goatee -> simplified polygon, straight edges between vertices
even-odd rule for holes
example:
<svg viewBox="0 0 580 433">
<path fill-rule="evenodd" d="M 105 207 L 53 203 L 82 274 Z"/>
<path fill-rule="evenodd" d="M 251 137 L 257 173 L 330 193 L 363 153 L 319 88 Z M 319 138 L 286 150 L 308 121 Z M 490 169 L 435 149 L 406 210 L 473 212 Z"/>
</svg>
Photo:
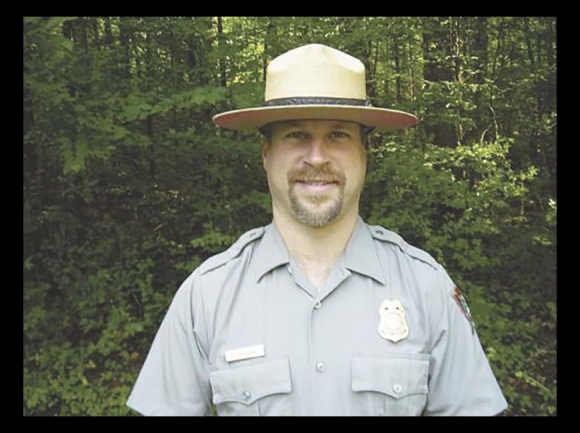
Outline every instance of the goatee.
<svg viewBox="0 0 580 433">
<path fill-rule="evenodd" d="M 331 222 L 339 216 L 344 206 L 344 187 L 346 179 L 344 174 L 337 172 L 326 166 L 322 166 L 316 168 L 312 167 L 290 171 L 288 175 L 289 186 L 289 195 L 291 207 L 298 221 L 306 225 L 317 228 L 325 226 Z M 311 182 L 323 182 L 336 184 L 338 188 L 337 195 L 331 190 L 331 194 L 317 193 L 308 194 L 304 193 L 298 194 L 296 190 L 296 184 L 300 182 L 304 183 Z M 319 206 L 329 201 L 333 201 L 328 205 L 319 210 L 312 210 L 310 205 Z"/>
</svg>

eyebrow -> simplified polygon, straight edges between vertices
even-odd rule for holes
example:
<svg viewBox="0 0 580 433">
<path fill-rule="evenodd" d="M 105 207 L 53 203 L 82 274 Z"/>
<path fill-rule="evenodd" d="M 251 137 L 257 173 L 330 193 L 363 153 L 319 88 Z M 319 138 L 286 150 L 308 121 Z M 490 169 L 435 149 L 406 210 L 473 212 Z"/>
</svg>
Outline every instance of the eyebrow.
<svg viewBox="0 0 580 433">
<path fill-rule="evenodd" d="M 286 128 L 299 127 L 304 127 L 305 121 L 297 120 L 290 120 L 286 121 L 279 121 L 279 125 Z M 351 125 L 360 126 L 355 122 L 350 122 L 336 121 L 330 124 L 330 129 L 348 129 Z M 317 119 L 312 119 L 315 120 Z M 324 120 L 326 119 L 321 119 Z"/>
<path fill-rule="evenodd" d="M 296 120 L 291 120 L 287 121 L 283 121 L 279 122 L 278 126 L 286 128 L 298 127 L 302 127 L 304 124 L 304 122 Z"/>
<path fill-rule="evenodd" d="M 331 128 L 334 129 L 348 129 L 352 126 L 354 128 L 358 128 L 359 126 L 359 124 L 352 122 L 344 122 L 338 121 L 332 124 L 331 123 Z"/>
</svg>

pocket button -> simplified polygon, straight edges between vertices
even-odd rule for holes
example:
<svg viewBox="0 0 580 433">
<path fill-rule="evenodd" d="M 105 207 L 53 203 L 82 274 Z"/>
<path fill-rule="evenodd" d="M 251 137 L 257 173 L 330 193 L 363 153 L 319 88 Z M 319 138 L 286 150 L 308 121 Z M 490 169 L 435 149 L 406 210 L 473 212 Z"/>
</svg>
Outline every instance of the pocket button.
<svg viewBox="0 0 580 433">
<path fill-rule="evenodd" d="M 250 391 L 249 390 L 245 390 L 242 394 L 242 396 L 244 400 L 248 400 L 250 399 L 252 395 Z"/>
<path fill-rule="evenodd" d="M 393 391 L 397 394 L 399 394 L 402 390 L 402 386 L 399 384 L 395 384 L 393 387 Z"/>
</svg>

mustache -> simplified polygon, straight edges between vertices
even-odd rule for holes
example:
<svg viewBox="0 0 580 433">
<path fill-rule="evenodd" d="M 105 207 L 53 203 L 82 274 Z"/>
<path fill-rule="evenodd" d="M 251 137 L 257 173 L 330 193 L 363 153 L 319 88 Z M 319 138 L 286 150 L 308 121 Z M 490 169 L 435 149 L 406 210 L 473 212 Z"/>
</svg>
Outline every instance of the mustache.
<svg viewBox="0 0 580 433">
<path fill-rule="evenodd" d="M 337 171 L 327 166 L 323 166 L 321 167 L 306 167 L 289 171 L 288 178 L 289 183 L 304 182 L 334 182 L 340 184 L 344 184 L 346 177 L 343 173 Z"/>
</svg>

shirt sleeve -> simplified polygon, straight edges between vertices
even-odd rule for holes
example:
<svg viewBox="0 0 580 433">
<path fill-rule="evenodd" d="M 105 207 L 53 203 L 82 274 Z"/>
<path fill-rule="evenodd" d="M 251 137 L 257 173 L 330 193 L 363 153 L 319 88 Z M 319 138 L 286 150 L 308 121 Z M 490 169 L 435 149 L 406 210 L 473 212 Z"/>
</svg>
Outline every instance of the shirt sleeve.
<svg viewBox="0 0 580 433">
<path fill-rule="evenodd" d="M 491 416 L 499 414 L 507 408 L 507 403 L 486 357 L 476 332 L 453 296 L 455 286 L 443 268 L 439 268 L 436 295 L 439 299 L 434 300 L 431 311 L 432 335 L 432 344 L 428 400 L 424 415 L 470 416 Z"/>
<path fill-rule="evenodd" d="M 176 293 L 153 342 L 147 357 L 127 402 L 127 406 L 143 415 L 168 416 L 194 416 L 211 415 L 211 399 L 208 360 L 195 329 L 195 321 L 200 319 L 194 317 L 193 298 L 194 285 L 197 279 L 194 272 L 182 285 Z"/>
</svg>

